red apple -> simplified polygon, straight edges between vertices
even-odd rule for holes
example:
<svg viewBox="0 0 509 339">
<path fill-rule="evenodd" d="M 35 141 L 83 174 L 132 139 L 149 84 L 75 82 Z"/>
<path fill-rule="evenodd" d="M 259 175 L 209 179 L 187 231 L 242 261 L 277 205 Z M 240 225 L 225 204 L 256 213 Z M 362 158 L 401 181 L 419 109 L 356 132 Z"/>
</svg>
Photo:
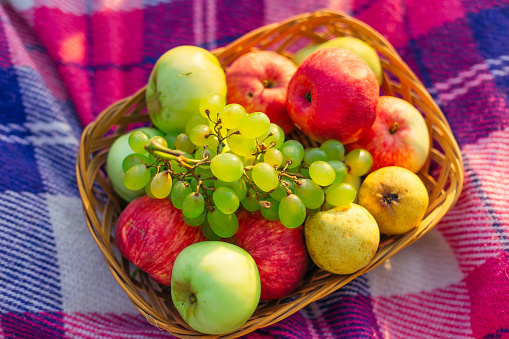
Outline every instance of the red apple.
<svg viewBox="0 0 509 339">
<path fill-rule="evenodd" d="M 261 283 L 261 299 L 267 300 L 280 298 L 287 295 L 297 288 L 304 276 L 307 266 L 307 253 L 303 236 L 303 230 L 302 226 L 292 229 L 284 227 L 280 221 L 270 221 L 264 218 L 259 211 L 254 213 L 242 211 L 238 214 L 239 228 L 233 242 L 245 250 L 253 257 L 258 267 Z"/>
<path fill-rule="evenodd" d="M 116 224 L 115 235 L 115 240 L 119 250 L 124 257 L 145 272 L 157 282 L 164 285 L 170 285 L 173 265 L 177 256 L 183 249 L 192 244 L 206 239 L 202 234 L 200 227 L 190 227 L 182 219 L 182 212 L 173 206 L 169 199 L 155 199 L 145 195 L 134 200 L 122 211 Z"/>
<path fill-rule="evenodd" d="M 372 127 L 365 136 L 356 142 L 347 146 L 349 150 L 359 148 L 363 148 L 369 151 L 373 158 L 373 165 L 370 172 L 374 171 L 382 167 L 391 166 L 398 166 L 406 168 L 415 173 L 419 171 L 426 162 L 430 149 L 430 138 L 427 126 L 423 117 L 419 111 L 409 103 L 399 98 L 387 96 L 383 96 L 379 98 L 376 114 L 376 118 Z"/>
<path fill-rule="evenodd" d="M 286 107 L 286 100 L 288 84 L 290 80 L 297 68 L 295 64 L 285 57 L 275 52 L 269 51 L 255 51 L 243 55 L 233 62 L 230 67 L 226 70 L 227 94 L 227 102 L 240 104 L 245 108 L 248 113 L 257 112 L 264 112 L 269 118 L 271 122 L 280 126 L 286 134 L 290 132 L 294 129 L 294 124 L 287 114 Z"/>
<path fill-rule="evenodd" d="M 308 136 L 320 142 L 330 139 L 335 139 L 345 144 L 351 143 L 359 139 L 371 128 L 376 116 L 375 112 L 379 94 L 379 87 L 377 79 L 370 67 L 363 60 L 353 53 L 347 50 L 334 47 L 317 50 L 305 59 L 291 79 L 288 90 L 287 109 L 291 118 L 299 129 Z"/>
</svg>

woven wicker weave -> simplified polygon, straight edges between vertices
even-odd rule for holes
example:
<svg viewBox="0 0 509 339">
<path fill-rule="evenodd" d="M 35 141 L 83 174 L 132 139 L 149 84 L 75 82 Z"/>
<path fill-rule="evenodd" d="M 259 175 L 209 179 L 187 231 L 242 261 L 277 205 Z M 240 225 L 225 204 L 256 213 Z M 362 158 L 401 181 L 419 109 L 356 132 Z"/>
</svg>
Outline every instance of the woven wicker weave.
<svg viewBox="0 0 509 339">
<path fill-rule="evenodd" d="M 459 197 L 463 182 L 463 169 L 460 151 L 449 126 L 441 111 L 421 83 L 389 43 L 369 26 L 344 14 L 324 11 L 298 16 L 284 22 L 263 27 L 244 36 L 227 46 L 213 51 L 225 68 L 241 55 L 254 49 L 272 50 L 289 57 L 297 50 L 311 43 L 319 43 L 338 36 L 354 36 L 362 39 L 375 48 L 381 58 L 384 75 L 382 87 L 384 95 L 398 96 L 411 103 L 424 114 L 434 147 L 426 165 L 418 174 L 428 188 L 430 195 L 430 204 L 425 217 L 417 228 L 401 236 L 382 237 L 379 249 L 368 266 L 354 274 L 343 276 L 331 274 L 311 266 L 302 285 L 287 298 L 261 303 L 249 321 L 238 330 L 222 337 L 229 338 L 240 336 L 282 320 L 314 301 L 328 295 L 353 279 L 380 264 L 401 249 L 423 236 L 449 211 Z M 104 256 L 106 263 L 114 277 L 139 311 L 151 324 L 182 338 L 194 338 L 204 336 L 186 325 L 171 303 L 169 287 L 158 285 L 143 272 L 131 278 L 135 267 L 119 254 L 115 247 L 114 230 L 115 221 L 125 204 L 113 191 L 104 170 L 108 149 L 116 137 L 123 133 L 130 124 L 150 121 L 146 113 L 145 88 L 137 93 L 110 106 L 91 124 L 86 127 L 83 133 L 76 167 L 78 184 L 83 203 L 85 218 L 91 233 Z M 290 137 L 301 141 L 305 146 L 317 145 L 298 132 L 294 132 Z"/>
</svg>

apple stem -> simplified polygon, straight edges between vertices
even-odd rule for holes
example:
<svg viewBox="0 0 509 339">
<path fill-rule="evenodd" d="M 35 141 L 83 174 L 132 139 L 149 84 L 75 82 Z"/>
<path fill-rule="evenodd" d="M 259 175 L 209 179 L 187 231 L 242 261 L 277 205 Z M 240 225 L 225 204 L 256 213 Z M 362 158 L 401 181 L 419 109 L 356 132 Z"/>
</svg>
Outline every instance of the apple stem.
<svg viewBox="0 0 509 339">
<path fill-rule="evenodd" d="M 394 122 L 394 123 L 391 128 L 390 131 L 391 134 L 394 134 L 399 127 L 399 126 L 398 122 Z"/>
<path fill-rule="evenodd" d="M 309 92 L 308 91 L 305 95 L 305 97 L 308 103 L 311 103 L 312 102 L 311 93 Z"/>
<path fill-rule="evenodd" d="M 198 300 L 197 299 L 195 294 L 191 294 L 189 297 L 189 301 L 190 303 L 194 303 Z"/>
</svg>

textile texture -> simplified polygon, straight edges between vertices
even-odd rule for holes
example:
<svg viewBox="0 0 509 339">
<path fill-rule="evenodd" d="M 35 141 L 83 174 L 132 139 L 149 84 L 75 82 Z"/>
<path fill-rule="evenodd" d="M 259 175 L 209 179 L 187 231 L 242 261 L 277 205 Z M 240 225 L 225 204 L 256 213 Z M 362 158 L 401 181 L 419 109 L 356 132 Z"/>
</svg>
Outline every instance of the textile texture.
<svg viewBox="0 0 509 339">
<path fill-rule="evenodd" d="M 431 232 L 378 267 L 333 293 L 280 322 L 252 333 L 249 338 L 509 338 L 509 145 L 509 2 L 500 0 L 312 0 L 95 0 L 91 1 L 41 0 L 4 1 L 0 6 L 0 338 L 167 338 L 172 336 L 148 323 L 136 310 L 110 273 L 85 223 L 75 176 L 75 161 L 83 126 L 91 122 L 108 105 L 131 94 L 144 85 L 157 58 L 170 48 L 184 44 L 198 45 L 211 50 L 225 44 L 262 25 L 279 21 L 301 13 L 324 8 L 344 11 L 367 23 L 384 35 L 423 82 L 444 112 L 462 151 L 465 174 L 463 191 L 456 205 Z"/>
</svg>

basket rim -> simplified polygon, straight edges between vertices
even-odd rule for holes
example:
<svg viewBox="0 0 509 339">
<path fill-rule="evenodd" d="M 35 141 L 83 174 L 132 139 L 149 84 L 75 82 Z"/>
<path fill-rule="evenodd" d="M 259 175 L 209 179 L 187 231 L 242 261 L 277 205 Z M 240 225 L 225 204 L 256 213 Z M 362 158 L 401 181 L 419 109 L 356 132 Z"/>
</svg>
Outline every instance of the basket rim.
<svg viewBox="0 0 509 339">
<path fill-rule="evenodd" d="M 104 126 L 113 126 L 134 104 L 144 100 L 146 85 L 133 95 L 122 99 L 114 103 L 107 108 L 91 123 L 84 128 L 76 161 L 76 174 L 86 222 L 89 230 L 104 256 L 109 269 L 117 282 L 127 294 L 138 311 L 146 317 L 148 322 L 157 327 L 162 328 L 174 335 L 181 337 L 197 337 L 186 333 L 175 333 L 166 326 L 163 319 L 153 315 L 147 303 L 139 299 L 136 294 L 137 287 L 132 283 L 127 285 L 121 278 L 122 268 L 110 257 L 111 251 L 104 243 L 104 237 L 100 235 L 97 227 L 101 222 L 90 202 L 92 201 L 92 183 L 86 180 L 90 175 L 88 166 L 93 153 L 91 142 L 96 134 L 102 134 L 109 129 Z M 219 57 L 232 46 L 253 39 L 258 39 L 269 35 L 277 28 L 286 25 L 295 25 L 300 24 L 311 18 L 342 18 L 354 21 L 367 26 L 366 24 L 344 13 L 327 10 L 321 10 L 310 13 L 304 13 L 293 17 L 281 22 L 263 26 L 247 34 L 227 45 L 212 51 L 215 55 Z M 464 180 L 463 161 L 459 147 L 453 135 L 450 149 L 446 157 L 451 160 L 449 171 L 453 172 L 455 181 L 451 183 L 453 194 L 449 194 L 433 211 L 436 215 L 445 215 L 452 207 L 460 196 Z M 377 266 L 403 248 L 414 242 L 425 234 L 438 223 L 441 217 L 428 224 L 426 228 L 419 228 L 407 234 L 398 250 L 390 252 L 390 248 L 380 255 L 378 260 L 362 269 L 358 273 L 347 276 L 335 276 L 324 291 L 325 295 L 333 292 L 358 276 Z M 423 99 L 432 103 L 431 110 L 439 116 L 435 122 L 440 130 L 453 132 L 442 111 L 410 68 L 406 65 L 392 45 L 376 31 L 370 27 L 386 44 L 388 51 L 395 53 L 397 64 L 406 70 L 421 86 L 424 90 L 420 94 Z M 308 295 L 305 299 L 300 301 L 297 305 L 288 303 L 274 313 L 272 317 L 260 322 L 257 327 L 237 335 L 243 335 L 282 320 L 323 296 Z M 115 119 L 105 113 L 116 110 Z M 236 333 L 220 337 L 237 337 Z"/>
</svg>

